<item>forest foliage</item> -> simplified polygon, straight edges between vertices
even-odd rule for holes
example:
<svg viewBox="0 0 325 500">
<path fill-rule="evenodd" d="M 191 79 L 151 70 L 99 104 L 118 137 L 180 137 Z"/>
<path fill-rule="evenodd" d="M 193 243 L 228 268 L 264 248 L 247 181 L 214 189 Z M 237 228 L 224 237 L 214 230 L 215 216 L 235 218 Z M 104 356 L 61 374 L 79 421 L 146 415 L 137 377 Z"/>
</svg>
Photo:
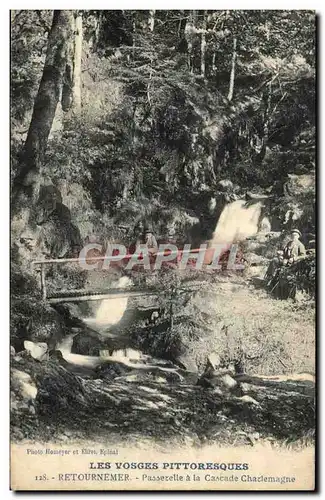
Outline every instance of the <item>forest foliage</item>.
<svg viewBox="0 0 325 500">
<path fill-rule="evenodd" d="M 70 257 L 71 243 L 78 248 L 87 241 L 100 243 L 117 242 L 127 245 L 136 241 L 138 222 L 151 223 L 159 242 L 168 234 L 168 225 L 175 224 L 184 244 L 189 228 L 209 222 L 215 228 L 216 221 L 207 208 L 223 181 L 234 187 L 234 194 L 243 198 L 247 192 L 272 194 L 272 214 L 279 220 L 278 233 L 296 224 L 308 241 L 315 238 L 315 42 L 315 15 L 314 11 L 230 10 L 157 10 L 57 11 L 15 10 L 11 16 L 11 174 L 13 193 L 31 183 L 33 193 L 25 207 L 30 213 L 29 226 L 41 224 L 47 251 L 41 257 Z M 245 290 L 233 304 L 233 290 L 220 294 L 223 285 L 212 276 L 218 287 L 211 302 L 195 293 L 193 303 L 186 304 L 177 296 L 179 284 L 176 273 L 159 276 L 157 280 L 164 291 L 161 308 L 170 312 L 153 327 L 131 328 L 139 347 L 159 356 L 179 356 L 182 347 L 203 368 L 207 354 L 218 348 L 227 361 L 241 361 L 245 370 L 273 373 L 313 367 L 314 342 L 310 330 L 312 309 L 303 328 L 299 312 L 257 293 L 253 298 L 244 275 Z M 20 344 L 23 339 L 47 341 L 59 331 L 61 338 L 66 333 L 52 309 L 39 300 L 38 277 L 20 266 L 19 259 L 14 258 L 11 277 L 14 298 L 12 316 L 12 338 Z M 48 272 L 47 278 L 56 289 L 83 288 L 91 284 L 79 269 L 62 267 Z M 50 102 L 54 117 L 46 122 L 47 137 L 38 135 L 35 110 L 40 98 L 45 110 Z M 315 258 L 312 254 L 307 278 L 304 268 L 300 272 L 307 289 L 315 282 Z M 42 199 L 42 184 L 52 183 L 53 200 Z M 57 71 L 55 85 L 50 86 L 49 65 Z M 23 240 L 32 248 L 32 238 L 26 233 L 12 243 Z M 224 339 L 232 336 L 235 349 L 230 348 Z M 229 193 L 221 193 L 221 210 Z M 208 239 L 202 230 L 198 242 Z M 261 324 L 255 324 L 264 307 Z M 48 85 L 40 97 L 43 81 Z M 35 316 L 34 327 L 27 320 Z M 208 279 L 202 287 L 210 290 Z M 38 193 L 38 207 L 33 205 Z M 261 346 L 254 355 L 254 345 Z M 273 253 L 272 242 L 267 247 Z"/>
<path fill-rule="evenodd" d="M 84 201 L 75 211 L 75 217 L 93 219 L 108 224 L 119 214 L 126 212 L 123 224 L 130 225 L 136 211 L 140 217 L 147 215 L 146 207 L 156 206 L 160 212 L 171 206 L 197 211 L 197 202 L 215 191 L 218 181 L 227 178 L 243 189 L 263 189 L 272 185 L 276 179 L 285 180 L 288 174 L 303 174 L 314 170 L 315 106 L 315 17 L 314 11 L 180 11 L 80 11 L 73 14 L 82 18 L 81 95 L 81 109 L 64 106 L 65 89 L 72 85 L 65 74 L 61 101 L 56 114 L 41 171 L 43 178 L 68 191 L 72 207 L 80 195 Z M 11 60 L 12 180 L 17 176 L 35 99 L 42 74 L 53 11 L 16 10 L 12 13 Z M 74 194 L 69 185 L 80 191 Z"/>
</svg>

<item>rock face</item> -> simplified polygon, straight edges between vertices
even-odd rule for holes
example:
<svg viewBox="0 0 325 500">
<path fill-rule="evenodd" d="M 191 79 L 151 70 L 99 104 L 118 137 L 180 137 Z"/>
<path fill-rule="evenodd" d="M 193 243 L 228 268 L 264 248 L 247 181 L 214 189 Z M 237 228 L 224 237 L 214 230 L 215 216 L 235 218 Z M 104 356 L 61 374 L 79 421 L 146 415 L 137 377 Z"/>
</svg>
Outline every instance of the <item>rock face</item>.
<svg viewBox="0 0 325 500">
<path fill-rule="evenodd" d="M 71 437 L 94 439 L 100 429 L 101 435 L 106 438 L 116 431 L 125 435 L 150 436 L 156 439 L 165 439 L 170 436 L 202 436 L 215 442 L 238 443 L 238 438 L 250 434 L 258 438 L 287 439 L 289 435 L 294 439 L 305 437 L 314 427 L 314 382 L 292 376 L 284 377 L 270 377 L 239 375 L 223 371 L 220 367 L 217 353 L 210 354 L 205 373 L 198 386 L 187 379 L 187 374 L 169 363 L 151 359 L 151 365 L 130 366 L 114 361 L 105 361 L 98 367 L 92 369 L 93 376 L 85 376 L 69 363 L 63 363 L 57 350 L 56 355 L 49 360 L 41 363 L 29 356 L 14 356 L 12 360 L 11 384 L 12 418 L 12 438 L 18 440 L 37 437 L 38 442 L 56 439 L 63 429 Z"/>
<path fill-rule="evenodd" d="M 132 371 L 132 368 L 122 363 L 121 363 L 114 361 L 104 361 L 96 370 L 96 374 L 97 378 L 104 379 L 114 379 L 118 377 L 122 376 Z"/>
<path fill-rule="evenodd" d="M 184 353 L 176 357 L 173 361 L 179 366 L 189 372 L 196 373 L 198 372 L 198 368 L 196 363 L 192 356 L 188 353 Z"/>
<path fill-rule="evenodd" d="M 17 352 L 24 350 L 24 341 L 41 342 L 48 344 L 49 349 L 53 349 L 58 342 L 64 337 L 66 332 L 64 322 L 58 313 L 49 305 L 42 302 L 38 302 L 32 298 L 13 298 L 11 306 L 11 343 Z"/>
<path fill-rule="evenodd" d="M 10 399 L 11 421 L 11 439 L 21 439 L 25 437 L 30 437 L 30 431 L 35 432 L 37 425 L 36 407 L 35 407 L 38 390 L 35 382 L 29 374 L 22 370 L 13 368 L 11 370 Z"/>
<path fill-rule="evenodd" d="M 235 379 L 233 378 L 232 373 L 230 374 L 228 369 L 224 369 L 220 367 L 220 357 L 215 353 L 209 355 L 207 361 L 205 369 L 197 384 L 207 388 L 217 388 L 219 394 L 230 392 L 238 391 L 238 385 Z"/>
<path fill-rule="evenodd" d="M 315 190 L 315 174 L 316 173 L 312 172 L 309 174 L 298 175 L 294 174 L 288 174 L 289 180 L 285 182 L 284 189 L 285 193 L 291 196 L 295 196 L 307 193 Z"/>
<path fill-rule="evenodd" d="M 55 209 L 49 213 L 44 215 L 45 218 L 39 223 L 41 225 L 41 229 L 39 237 L 39 243 L 44 249 L 45 253 L 54 258 L 62 258 L 77 255 L 82 247 L 82 242 L 79 230 L 71 221 L 71 215 L 69 209 L 61 203 L 56 203 Z"/>
<path fill-rule="evenodd" d="M 35 343 L 31 341 L 24 341 L 24 346 L 26 350 L 31 356 L 32 358 L 37 360 L 39 361 L 43 361 L 48 360 L 48 346 L 46 343 L 42 342 L 37 342 Z"/>
<path fill-rule="evenodd" d="M 71 351 L 72 353 L 77 354 L 95 356 L 100 356 L 100 351 L 107 348 L 107 343 L 105 343 L 103 339 L 99 333 L 89 331 L 87 332 L 84 331 L 77 334 L 73 339 Z"/>
<path fill-rule="evenodd" d="M 36 222 L 41 228 L 38 239 L 38 243 L 42 248 L 44 253 L 52 257 L 63 258 L 61 257 L 71 256 L 82 248 L 82 242 L 80 233 L 78 229 L 72 222 L 69 208 L 62 203 L 62 197 L 60 191 L 52 185 L 41 186 L 39 198 L 36 207 L 36 213 L 35 218 Z"/>
</svg>

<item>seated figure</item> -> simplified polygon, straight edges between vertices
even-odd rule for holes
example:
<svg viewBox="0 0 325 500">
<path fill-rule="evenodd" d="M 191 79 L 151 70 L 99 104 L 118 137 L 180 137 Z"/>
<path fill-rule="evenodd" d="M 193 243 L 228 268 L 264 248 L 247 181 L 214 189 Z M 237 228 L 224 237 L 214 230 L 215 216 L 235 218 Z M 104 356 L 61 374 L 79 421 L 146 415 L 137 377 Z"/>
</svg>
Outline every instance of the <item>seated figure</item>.
<svg viewBox="0 0 325 500">
<path fill-rule="evenodd" d="M 285 245 L 283 249 L 278 251 L 276 256 L 270 263 L 266 272 L 265 279 L 268 285 L 272 282 L 277 270 L 281 266 L 286 265 L 290 265 L 300 259 L 305 257 L 306 253 L 305 247 L 300 240 L 301 234 L 298 229 L 291 230 L 291 237 L 289 242 Z"/>
<path fill-rule="evenodd" d="M 301 235 L 300 230 L 294 229 L 291 233 L 291 238 L 282 251 L 279 251 L 279 258 L 285 266 L 287 264 L 292 264 L 293 262 L 306 255 L 306 251 L 305 246 L 301 243 L 300 239 Z"/>
<path fill-rule="evenodd" d="M 137 248 L 140 244 L 145 244 L 148 249 L 149 254 L 153 254 L 157 253 L 158 249 L 158 244 L 156 239 L 150 226 L 145 226 L 144 230 L 137 240 L 136 245 Z"/>
</svg>

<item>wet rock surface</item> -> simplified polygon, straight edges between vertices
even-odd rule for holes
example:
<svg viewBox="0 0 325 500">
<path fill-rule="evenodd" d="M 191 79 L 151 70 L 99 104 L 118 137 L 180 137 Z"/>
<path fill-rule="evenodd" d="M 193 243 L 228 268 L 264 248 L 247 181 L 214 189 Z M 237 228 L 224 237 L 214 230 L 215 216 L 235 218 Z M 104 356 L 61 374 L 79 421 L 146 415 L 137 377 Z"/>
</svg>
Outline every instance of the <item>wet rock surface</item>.
<svg viewBox="0 0 325 500">
<path fill-rule="evenodd" d="M 67 311 L 53 311 L 61 317 L 62 333 L 48 337 L 57 340 L 46 356 L 39 356 L 40 340 L 28 340 L 24 351 L 13 348 L 11 355 L 14 385 L 13 395 L 13 438 L 18 441 L 22 439 L 57 440 L 68 433 L 69 438 L 92 439 L 110 436 L 140 436 L 164 441 L 166 437 L 182 440 L 190 439 L 197 443 L 214 442 L 226 444 L 250 443 L 247 436 L 259 434 L 260 438 L 280 441 L 289 438 L 295 440 L 312 436 L 314 425 L 314 382 L 309 380 L 274 380 L 244 375 L 244 366 L 258 366 L 254 359 L 261 359 L 258 339 L 243 346 L 244 337 L 240 329 L 245 323 L 234 322 L 248 312 L 246 307 L 247 283 L 231 281 L 205 284 L 201 290 L 194 293 L 179 306 L 173 319 L 172 329 L 168 310 L 156 318 L 153 313 L 164 308 L 155 304 L 141 311 L 141 303 L 132 303 L 118 323 L 97 331 L 84 321 L 74 316 L 78 311 L 74 308 Z M 220 316 L 215 304 L 231 307 L 232 320 L 226 315 Z M 238 346 L 240 342 L 253 361 L 238 357 Z M 234 312 L 229 299 L 237 296 Z M 34 394 L 34 398 L 26 397 L 26 389 Z M 227 357 L 226 352 L 232 355 L 233 367 Z M 255 297 L 251 291 L 250 304 Z"/>
<path fill-rule="evenodd" d="M 11 343 L 17 352 L 24 350 L 24 340 L 35 342 L 45 342 L 51 350 L 66 334 L 66 326 L 64 320 L 56 310 L 46 303 L 36 299 L 24 297 L 25 298 L 13 298 L 11 306 Z"/>
<path fill-rule="evenodd" d="M 37 439 L 55 439 L 63 432 L 69 432 L 70 438 L 81 435 L 90 439 L 95 436 L 100 437 L 114 432 L 150 436 L 156 439 L 177 436 L 181 439 L 187 437 L 203 442 L 231 443 L 240 441 L 247 444 L 247 435 L 257 433 L 263 439 L 286 439 L 288 435 L 298 439 L 310 434 L 314 426 L 314 383 L 306 380 L 295 381 L 288 379 L 282 380 L 225 373 L 221 371 L 215 354 L 208 360 L 207 367 L 198 384 L 186 370 L 182 370 L 172 363 L 148 357 L 145 363 L 141 360 L 137 363 L 102 360 L 96 368 L 77 367 L 64 361 L 61 356 L 51 356 L 48 361 L 38 362 L 26 353 L 22 356 L 15 356 L 12 361 L 13 439 L 32 438 L 37 433 Z"/>
<path fill-rule="evenodd" d="M 99 356 L 101 350 L 106 348 L 108 344 L 105 344 L 104 340 L 99 333 L 90 331 L 86 332 L 82 331 L 74 336 L 71 351 L 73 353 L 82 355 Z"/>
</svg>

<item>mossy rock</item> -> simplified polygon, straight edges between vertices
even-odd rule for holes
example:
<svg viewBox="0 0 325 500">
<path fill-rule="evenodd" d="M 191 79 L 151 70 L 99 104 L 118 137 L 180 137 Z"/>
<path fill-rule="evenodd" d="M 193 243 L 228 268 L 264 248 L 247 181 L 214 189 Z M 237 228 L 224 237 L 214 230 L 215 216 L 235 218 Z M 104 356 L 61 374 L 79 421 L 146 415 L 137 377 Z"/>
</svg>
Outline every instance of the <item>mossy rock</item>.
<svg viewBox="0 0 325 500">
<path fill-rule="evenodd" d="M 96 356 L 100 356 L 100 350 L 105 349 L 107 345 L 103 341 L 102 337 L 98 333 L 94 332 L 86 332 L 82 331 L 73 338 L 73 342 L 71 350 L 72 353 L 76 354 Z"/>
<path fill-rule="evenodd" d="M 39 301 L 33 298 L 13 298 L 11 306 L 11 343 L 17 352 L 24 350 L 24 340 L 30 340 L 34 342 L 46 342 L 50 349 L 54 348 L 58 342 L 60 342 L 66 333 L 64 322 L 62 318 L 55 309 L 45 302 Z"/>
</svg>

